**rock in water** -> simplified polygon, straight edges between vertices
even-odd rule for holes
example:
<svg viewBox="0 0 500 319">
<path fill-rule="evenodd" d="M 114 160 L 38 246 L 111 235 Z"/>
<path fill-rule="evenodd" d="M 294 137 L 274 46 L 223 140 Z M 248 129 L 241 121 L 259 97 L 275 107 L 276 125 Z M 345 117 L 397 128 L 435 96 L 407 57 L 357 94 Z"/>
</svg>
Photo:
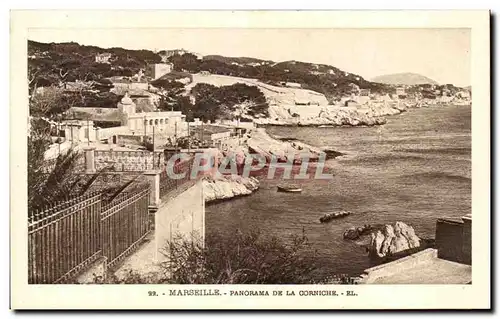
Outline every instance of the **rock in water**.
<svg viewBox="0 0 500 319">
<path fill-rule="evenodd" d="M 355 227 L 351 227 L 344 232 L 343 237 L 346 239 L 355 240 L 359 238 L 360 236 L 359 232 Z"/>
<path fill-rule="evenodd" d="M 420 247 L 420 238 L 415 233 L 414 228 L 402 222 L 396 222 L 394 226 L 390 225 L 385 225 L 382 231 L 377 231 L 376 233 L 372 233 L 369 249 L 370 256 L 376 256 L 381 258 L 391 256 L 397 253 L 400 253 L 410 249 Z"/>
<path fill-rule="evenodd" d="M 376 233 L 372 233 L 371 238 L 371 240 L 369 250 L 370 254 L 374 254 L 378 256 L 379 257 L 383 257 L 380 253 L 382 250 L 382 242 L 383 244 L 385 238 L 381 231 L 377 231 Z"/>
<path fill-rule="evenodd" d="M 372 232 L 372 226 L 370 225 L 363 225 L 365 226 L 355 227 L 351 227 L 348 229 L 344 231 L 343 236 L 344 239 L 355 240 L 359 239 L 360 237 L 369 233 Z M 350 214 L 349 211 L 348 214 Z"/>
<path fill-rule="evenodd" d="M 395 231 L 397 228 L 397 230 L 407 241 L 410 249 L 415 248 L 420 246 L 420 239 L 415 233 L 414 229 L 401 222 L 396 222 L 395 227 Z"/>
</svg>

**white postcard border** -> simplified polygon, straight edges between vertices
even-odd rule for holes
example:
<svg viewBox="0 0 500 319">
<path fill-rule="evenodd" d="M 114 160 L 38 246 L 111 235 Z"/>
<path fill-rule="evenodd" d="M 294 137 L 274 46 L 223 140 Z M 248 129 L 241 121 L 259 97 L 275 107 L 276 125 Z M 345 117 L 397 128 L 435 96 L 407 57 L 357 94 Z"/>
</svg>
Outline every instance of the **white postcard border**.
<svg viewBox="0 0 500 319">
<path fill-rule="evenodd" d="M 490 303 L 490 140 L 490 58 L 489 11 L 326 11 L 322 12 L 308 11 L 237 11 L 109 11 L 55 11 L 41 10 L 37 11 L 12 11 L 11 16 L 11 105 L 11 149 L 11 296 L 13 309 L 453 309 L 490 308 Z M 199 285 L 188 288 L 230 290 L 269 290 L 296 291 L 295 296 L 271 297 L 236 297 L 227 295 L 218 297 L 168 297 L 169 289 L 187 289 L 185 285 L 27 285 L 26 160 L 26 140 L 28 107 L 26 84 L 27 64 L 27 32 L 29 28 L 470 28 L 472 53 L 471 71 L 474 100 L 472 115 L 472 211 L 474 218 L 472 248 L 472 285 L 368 285 L 346 286 L 322 285 L 223 285 L 217 286 Z M 299 290 L 335 290 L 339 292 L 356 291 L 357 297 L 298 297 Z M 161 292 L 159 297 L 148 297 L 148 291 Z"/>
</svg>

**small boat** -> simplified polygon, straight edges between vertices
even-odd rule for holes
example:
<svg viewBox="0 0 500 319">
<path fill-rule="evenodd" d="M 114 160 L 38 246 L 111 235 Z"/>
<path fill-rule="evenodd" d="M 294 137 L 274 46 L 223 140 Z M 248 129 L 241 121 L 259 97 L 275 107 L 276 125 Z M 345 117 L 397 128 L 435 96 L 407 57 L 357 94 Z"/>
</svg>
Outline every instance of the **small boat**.
<svg viewBox="0 0 500 319">
<path fill-rule="evenodd" d="M 348 216 L 352 213 L 348 211 L 337 211 L 339 212 L 335 212 L 326 214 L 319 219 L 321 223 L 325 223 L 331 221 L 331 220 L 340 218 Z"/>
<path fill-rule="evenodd" d="M 280 185 L 276 187 L 279 192 L 288 192 L 295 193 L 299 193 L 303 190 L 300 187 L 292 185 Z"/>
</svg>

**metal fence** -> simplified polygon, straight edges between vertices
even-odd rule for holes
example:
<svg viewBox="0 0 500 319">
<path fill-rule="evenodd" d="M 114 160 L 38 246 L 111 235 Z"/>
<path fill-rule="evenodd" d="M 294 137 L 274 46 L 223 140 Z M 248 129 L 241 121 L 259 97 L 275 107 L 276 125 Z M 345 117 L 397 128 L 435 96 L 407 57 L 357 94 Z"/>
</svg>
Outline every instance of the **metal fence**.
<svg viewBox="0 0 500 319">
<path fill-rule="evenodd" d="M 50 284 L 67 282 L 100 257 L 105 257 L 105 269 L 110 268 L 134 250 L 149 231 L 148 206 L 150 189 L 146 188 L 132 193 L 123 193 L 110 202 L 104 201 L 101 193 L 94 193 L 69 199 L 32 215 L 28 220 L 28 283 L 33 284 Z"/>
<path fill-rule="evenodd" d="M 191 159 L 174 164 L 172 168 L 165 167 L 160 175 L 160 196 L 162 197 L 172 191 L 176 189 L 180 186 L 184 184 L 191 179 L 191 172 L 194 160 L 194 157 L 189 158 Z M 185 173 L 183 177 L 179 179 L 175 179 L 170 177 L 167 169 L 171 169 L 174 174 L 180 174 Z"/>
<path fill-rule="evenodd" d="M 28 271 L 29 283 L 56 283 L 64 281 L 98 258 L 100 254 L 100 240 L 99 231 L 101 207 L 101 194 L 94 193 L 70 199 L 40 212 L 35 213 L 29 218 L 28 231 L 28 260 L 29 264 Z"/>
<path fill-rule="evenodd" d="M 121 260 L 132 252 L 149 232 L 149 222 L 148 209 L 150 188 L 147 188 L 132 194 L 123 193 L 103 207 L 103 211 L 101 219 L 102 253 L 106 261 L 106 267 L 112 267 Z"/>
</svg>

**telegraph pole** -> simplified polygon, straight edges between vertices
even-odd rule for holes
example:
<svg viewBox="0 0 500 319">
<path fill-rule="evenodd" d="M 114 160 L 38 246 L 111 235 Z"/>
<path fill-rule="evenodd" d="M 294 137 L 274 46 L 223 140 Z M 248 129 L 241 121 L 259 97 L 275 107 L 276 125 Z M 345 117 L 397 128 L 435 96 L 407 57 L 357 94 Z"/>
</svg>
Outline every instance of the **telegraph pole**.
<svg viewBox="0 0 500 319">
<path fill-rule="evenodd" d="M 204 139 L 204 122 L 202 119 L 201 128 L 201 142 L 203 145 Z"/>
<path fill-rule="evenodd" d="M 176 150 L 178 146 L 177 133 L 177 120 L 175 123 L 175 133 L 174 131 L 175 144 Z"/>
<path fill-rule="evenodd" d="M 188 143 L 188 154 L 190 151 L 190 126 L 188 121 L 187 124 L 187 129 L 188 141 L 187 139 Z"/>
<path fill-rule="evenodd" d="M 61 133 L 60 131 L 62 126 L 61 123 L 61 117 L 60 114 L 57 118 L 58 120 L 57 129 L 58 141 L 59 155 L 61 152 L 61 143 L 62 139 L 61 137 Z"/>
</svg>

